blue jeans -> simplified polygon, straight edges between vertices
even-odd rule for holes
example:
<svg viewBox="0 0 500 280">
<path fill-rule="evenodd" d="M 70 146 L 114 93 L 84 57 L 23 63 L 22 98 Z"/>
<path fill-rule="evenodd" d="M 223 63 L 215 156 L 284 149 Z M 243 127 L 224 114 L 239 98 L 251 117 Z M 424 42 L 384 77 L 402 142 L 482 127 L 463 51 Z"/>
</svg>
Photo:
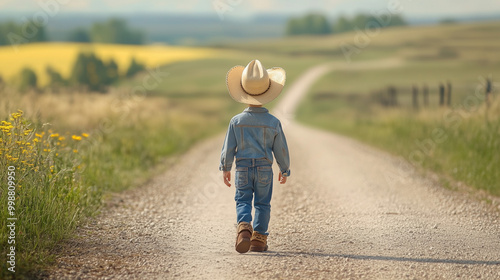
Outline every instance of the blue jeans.
<svg viewBox="0 0 500 280">
<path fill-rule="evenodd" d="M 270 218 L 270 213 L 271 207 L 270 203 L 272 195 L 273 183 L 273 174 L 271 165 L 269 161 L 265 159 L 242 159 L 236 161 L 236 166 L 235 185 L 236 191 L 235 195 L 237 218 L 237 223 L 244 222 L 252 223 L 252 199 L 255 207 L 255 219 L 253 225 L 254 230 L 261 234 L 268 235 L 268 226 Z"/>
</svg>

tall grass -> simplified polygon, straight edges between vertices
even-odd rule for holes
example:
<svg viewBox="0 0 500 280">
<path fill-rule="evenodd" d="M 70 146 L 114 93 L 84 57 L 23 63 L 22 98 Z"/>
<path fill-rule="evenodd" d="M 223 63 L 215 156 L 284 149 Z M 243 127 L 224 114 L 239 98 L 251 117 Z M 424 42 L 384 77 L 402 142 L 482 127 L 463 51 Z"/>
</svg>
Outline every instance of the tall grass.
<svg viewBox="0 0 500 280">
<path fill-rule="evenodd" d="M 0 213 L 0 244 L 2 255 L 6 256 L 9 247 L 15 245 L 16 258 L 15 275 L 7 270 L 7 263 L 3 261 L 1 274 L 2 278 L 17 277 L 24 277 L 32 265 L 44 260 L 48 256 L 47 251 L 53 244 L 66 236 L 76 225 L 84 214 L 97 205 L 99 197 L 98 192 L 94 187 L 83 184 L 81 168 L 83 163 L 80 149 L 82 142 L 86 141 L 87 134 L 80 135 L 62 134 L 53 131 L 47 127 L 39 126 L 23 117 L 23 112 L 19 110 L 1 123 L 0 142 L 0 179 L 2 183 L 0 202 L 2 209 Z M 15 243 L 8 243 L 7 218 L 17 218 L 15 228 Z M 13 208 L 8 209 L 7 183 L 8 179 L 15 183 L 15 198 Z"/>
</svg>

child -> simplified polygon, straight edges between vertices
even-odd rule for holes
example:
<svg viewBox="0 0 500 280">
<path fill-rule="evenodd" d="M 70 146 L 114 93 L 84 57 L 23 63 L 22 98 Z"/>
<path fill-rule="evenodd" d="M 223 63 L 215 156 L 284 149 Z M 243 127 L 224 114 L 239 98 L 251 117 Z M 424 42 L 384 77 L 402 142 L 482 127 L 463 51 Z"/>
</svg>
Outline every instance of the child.
<svg viewBox="0 0 500 280">
<path fill-rule="evenodd" d="M 277 67 L 266 70 L 259 60 L 253 60 L 246 67 L 236 66 L 229 70 L 226 80 L 229 93 L 234 100 L 249 106 L 241 113 L 231 119 L 222 150 L 220 168 L 223 173 L 224 183 L 230 188 L 231 172 L 234 157 L 236 157 L 235 187 L 236 191 L 235 197 L 238 227 L 235 248 L 238 253 L 245 253 L 249 250 L 257 252 L 267 251 L 268 226 L 270 217 L 270 202 L 272 194 L 273 180 L 272 164 L 274 156 L 280 169 L 279 180 L 283 185 L 290 174 L 289 165 L 289 155 L 286 140 L 279 120 L 270 114 L 267 109 L 261 106 L 271 101 L 280 94 L 285 82 L 285 70 Z M 252 200 L 254 200 L 255 214 L 255 219 L 252 226 Z"/>
</svg>

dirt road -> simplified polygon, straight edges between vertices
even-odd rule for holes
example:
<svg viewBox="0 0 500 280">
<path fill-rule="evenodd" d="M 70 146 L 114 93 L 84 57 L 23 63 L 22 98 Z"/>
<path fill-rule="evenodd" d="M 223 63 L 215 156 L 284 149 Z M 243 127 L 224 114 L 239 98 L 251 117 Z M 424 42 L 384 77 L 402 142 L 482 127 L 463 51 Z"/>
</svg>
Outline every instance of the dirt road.
<svg viewBox="0 0 500 280">
<path fill-rule="evenodd" d="M 275 180 L 269 241 L 270 252 L 239 254 L 234 251 L 235 227 L 234 189 L 225 186 L 217 169 L 223 135 L 204 141 L 179 158 L 171 168 L 145 186 L 116 196 L 110 203 L 110 207 L 91 224 L 79 230 L 77 238 L 68 242 L 51 273 L 50 279 L 173 279 L 456 279 L 500 279 L 500 241 L 497 204 L 487 204 L 464 192 L 454 192 L 444 189 L 431 179 L 422 177 L 402 160 L 344 137 L 302 126 L 290 119 L 298 102 L 314 79 L 339 65 L 327 65 L 311 69 L 287 89 L 275 111 L 282 119 L 291 152 L 292 175 L 286 185 L 279 185 Z M 343 67 L 396 67 L 396 62 L 387 62 Z"/>
</svg>

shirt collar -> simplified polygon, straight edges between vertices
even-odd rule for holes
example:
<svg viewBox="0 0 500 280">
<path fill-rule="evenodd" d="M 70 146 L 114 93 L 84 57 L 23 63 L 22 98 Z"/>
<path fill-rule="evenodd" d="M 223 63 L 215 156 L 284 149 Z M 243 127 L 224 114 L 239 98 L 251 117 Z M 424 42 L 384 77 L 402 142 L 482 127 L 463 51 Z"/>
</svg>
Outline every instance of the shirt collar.
<svg viewBox="0 0 500 280">
<path fill-rule="evenodd" d="M 268 109 L 267 109 L 263 107 L 247 107 L 244 111 L 244 112 L 261 113 L 268 113 Z"/>
</svg>

